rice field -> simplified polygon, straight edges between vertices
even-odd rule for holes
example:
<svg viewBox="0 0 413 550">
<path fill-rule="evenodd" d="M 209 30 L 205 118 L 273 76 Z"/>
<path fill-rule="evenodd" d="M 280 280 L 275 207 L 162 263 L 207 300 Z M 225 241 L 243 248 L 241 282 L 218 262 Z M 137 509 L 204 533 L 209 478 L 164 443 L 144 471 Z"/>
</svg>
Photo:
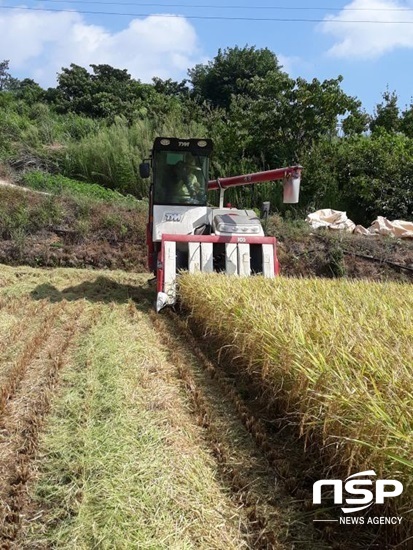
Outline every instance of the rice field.
<svg viewBox="0 0 413 550">
<path fill-rule="evenodd" d="M 280 278 L 269 280 L 258 277 L 249 279 L 231 278 L 219 274 L 190 276 L 183 274 L 180 280 L 180 294 L 189 318 L 189 324 L 200 328 L 204 337 L 210 339 L 223 356 L 258 380 L 269 406 L 295 425 L 308 449 L 319 448 L 327 477 L 341 479 L 356 472 L 374 469 L 378 478 L 400 480 L 404 485 L 404 493 L 390 504 L 404 519 L 403 527 L 410 535 L 413 527 L 411 504 L 413 495 L 413 289 L 410 284 L 388 283 L 375 283 L 364 280 L 335 280 Z"/>
<path fill-rule="evenodd" d="M 232 386 L 221 395 L 214 382 L 221 376 L 209 365 L 203 374 L 194 339 L 177 339 L 178 323 L 172 318 L 152 313 L 154 294 L 146 275 L 114 271 L 0 267 L 0 546 L 5 548 L 236 549 L 242 548 L 313 549 L 355 547 L 344 532 L 324 540 L 278 479 L 264 450 L 269 441 Z M 397 513 L 404 516 L 402 529 L 412 528 L 409 513 L 412 494 L 412 433 L 413 297 L 410 285 L 326 280 L 238 278 L 183 275 L 179 289 L 189 314 L 188 323 L 200 329 L 211 349 L 217 349 L 221 358 L 258 380 L 269 409 L 295 428 L 310 451 L 319 446 L 328 477 L 341 477 L 361 470 L 374 469 L 379 477 L 402 480 L 405 493 L 397 499 Z M 282 441 L 276 453 L 279 466 L 287 472 L 288 456 L 283 456 Z M 287 476 L 295 487 L 294 471 Z M 226 401 L 236 400 L 234 409 Z"/>
</svg>

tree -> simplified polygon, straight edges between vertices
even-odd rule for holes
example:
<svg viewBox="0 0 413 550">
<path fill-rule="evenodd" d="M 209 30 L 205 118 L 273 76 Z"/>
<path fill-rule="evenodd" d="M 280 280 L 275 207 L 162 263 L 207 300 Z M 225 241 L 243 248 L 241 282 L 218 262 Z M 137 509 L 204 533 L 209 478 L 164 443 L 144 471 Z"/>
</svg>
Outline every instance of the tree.
<svg viewBox="0 0 413 550">
<path fill-rule="evenodd" d="M 413 101 L 412 101 L 409 108 L 405 107 L 407 108 L 402 112 L 402 115 L 400 121 L 400 130 L 408 137 L 412 139 L 413 139 Z"/>
<path fill-rule="evenodd" d="M 402 134 L 381 131 L 369 136 L 359 136 L 341 141 L 336 153 L 335 168 L 342 197 L 349 215 L 356 223 L 370 223 L 379 215 L 385 216 L 391 219 L 409 219 L 413 210 L 413 141 Z"/>
<path fill-rule="evenodd" d="M 267 48 L 261 49 L 246 46 L 242 48 L 236 47 L 223 50 L 219 49 L 218 53 L 213 60 L 206 64 L 199 64 L 187 72 L 193 87 L 193 95 L 199 102 L 208 101 L 215 107 L 222 107 L 228 110 L 233 95 L 248 94 L 249 84 L 254 77 L 263 78 L 270 72 L 276 72 L 281 70 L 276 55 Z"/>
<path fill-rule="evenodd" d="M 310 146 L 313 142 L 326 137 L 332 139 L 337 136 L 337 130 L 338 120 L 340 116 L 358 113 L 361 103 L 355 98 L 345 94 L 341 88 L 342 76 L 336 78 L 322 81 L 315 78 L 310 82 L 298 77 L 291 94 L 287 114 L 288 131 L 285 136 L 295 147 L 294 153 L 298 158 L 304 149 Z"/>
<path fill-rule="evenodd" d="M 137 82 L 132 80 L 126 69 L 117 69 L 105 64 L 99 65 L 92 65 L 92 74 L 86 69 L 75 64 L 71 64 L 69 68 L 63 68 L 58 77 L 58 84 L 56 91 L 48 90 L 47 98 L 56 105 L 57 109 L 61 112 L 72 112 L 93 117 L 108 117 L 113 120 L 115 116 L 125 114 L 130 108 L 131 102 L 136 91 L 132 84 Z"/>
<path fill-rule="evenodd" d="M 116 84 L 127 83 L 131 81 L 131 77 L 126 69 L 118 69 L 111 66 L 107 64 L 102 64 L 98 65 L 94 64 L 89 65 L 93 68 L 93 73 L 91 76 L 91 80 L 97 83 L 101 86 L 106 86 Z"/>
<path fill-rule="evenodd" d="M 158 95 L 154 89 L 154 85 L 144 84 L 137 80 L 132 79 L 126 69 L 118 69 L 106 64 L 97 65 L 91 64 L 92 72 L 72 63 L 69 68 L 63 68 L 58 77 L 58 85 L 56 89 L 48 89 L 46 96 L 48 101 L 56 105 L 58 111 L 64 113 L 71 112 L 95 118 L 106 118 L 112 122 L 119 116 L 124 117 L 130 122 L 135 117 L 146 114 L 151 103 L 151 99 Z"/>
<path fill-rule="evenodd" d="M 354 106 L 354 108 L 342 121 L 342 131 L 345 136 L 349 136 L 360 135 L 367 131 L 369 127 L 371 121 L 371 117 L 365 110 L 361 108 L 361 102 L 357 102 Z"/>
<path fill-rule="evenodd" d="M 398 103 L 398 98 L 395 92 L 390 93 L 387 89 L 382 95 L 384 101 L 376 106 L 375 114 L 370 124 L 370 128 L 372 132 L 376 132 L 377 130 L 382 129 L 388 132 L 398 132 L 400 124 Z"/>
<path fill-rule="evenodd" d="M 21 80 L 16 79 L 16 81 L 10 89 L 13 93 L 17 99 L 21 99 L 22 100 L 29 105 L 42 101 L 45 97 L 45 92 L 40 86 L 40 85 L 33 80 L 28 78 Z"/>
<path fill-rule="evenodd" d="M 171 79 L 164 80 L 158 77 L 154 77 L 152 80 L 155 91 L 164 95 L 181 98 L 189 96 L 188 80 L 186 78 L 180 82 L 176 82 Z"/>
<path fill-rule="evenodd" d="M 92 87 L 91 74 L 84 68 L 72 63 L 69 68 L 62 68 L 62 72 L 58 76 L 58 85 L 55 93 L 52 88 L 48 92 L 47 97 L 53 100 L 58 110 L 63 113 L 68 112 L 80 113 L 92 116 L 94 107 L 91 93 Z"/>
<path fill-rule="evenodd" d="M 326 138 L 333 139 L 337 138 L 337 125 L 339 117 L 359 112 L 360 104 L 358 100 L 344 93 L 340 85 L 343 77 L 322 81 L 315 79 L 309 82 L 301 78 L 294 80 L 281 71 L 271 71 L 264 77 L 255 77 L 251 80 L 246 94 L 234 96 L 222 132 L 228 135 L 226 142 L 235 157 L 253 159 L 255 163 L 264 169 L 268 166 L 279 166 L 299 162 L 303 152 L 312 147 L 313 143 Z"/>
<path fill-rule="evenodd" d="M 8 84 L 12 77 L 8 71 L 9 71 L 9 60 L 5 60 L 1 62 L 0 63 L 0 92 L 8 89 Z"/>
</svg>

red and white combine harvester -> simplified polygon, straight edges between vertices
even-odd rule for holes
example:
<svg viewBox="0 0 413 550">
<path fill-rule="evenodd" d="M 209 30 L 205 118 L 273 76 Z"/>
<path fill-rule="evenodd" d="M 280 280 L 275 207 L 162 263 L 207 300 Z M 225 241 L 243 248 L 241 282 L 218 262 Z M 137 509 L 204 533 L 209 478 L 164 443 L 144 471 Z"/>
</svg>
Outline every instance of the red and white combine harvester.
<svg viewBox="0 0 413 550">
<path fill-rule="evenodd" d="M 250 174 L 209 180 L 209 164 L 213 146 L 210 139 L 185 139 L 160 137 L 155 139 L 150 159 L 140 165 L 140 177 L 149 178 L 152 166 L 152 179 L 149 198 L 149 217 L 147 227 L 148 260 L 149 268 L 157 276 L 157 312 L 167 305 L 173 305 L 176 300 L 176 282 L 177 272 L 182 269 L 192 272 L 206 272 L 221 271 L 232 275 L 247 276 L 258 274 L 271 278 L 278 274 L 278 264 L 275 237 L 265 237 L 261 223 L 254 211 L 224 207 L 224 191 L 230 187 L 253 184 L 267 181 L 282 180 L 284 189 L 284 203 L 298 203 L 298 198 L 302 166 L 294 166 Z M 219 208 L 207 206 L 207 192 L 211 190 L 220 190 Z"/>
</svg>

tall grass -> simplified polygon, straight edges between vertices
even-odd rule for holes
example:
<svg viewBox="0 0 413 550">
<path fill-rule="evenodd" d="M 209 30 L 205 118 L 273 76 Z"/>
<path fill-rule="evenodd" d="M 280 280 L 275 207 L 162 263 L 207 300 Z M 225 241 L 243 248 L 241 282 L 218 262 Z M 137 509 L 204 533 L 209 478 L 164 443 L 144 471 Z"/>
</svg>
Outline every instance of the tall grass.
<svg viewBox="0 0 413 550">
<path fill-rule="evenodd" d="M 189 137 L 204 137 L 206 133 L 205 129 L 197 122 L 185 126 L 179 118 L 171 116 L 161 123 L 156 123 L 150 119 L 138 120 L 130 126 L 125 119 L 119 118 L 110 126 L 102 127 L 96 134 L 90 135 L 78 142 L 73 142 L 69 145 L 63 165 L 64 172 L 73 177 L 97 183 L 124 193 L 130 193 L 140 198 L 146 197 L 148 193 L 148 182 L 139 177 L 139 164 L 148 157 L 156 135 L 167 135 Z"/>
<path fill-rule="evenodd" d="M 241 279 L 215 275 L 184 276 L 180 280 L 180 290 L 183 301 L 191 312 L 192 321 L 203 327 L 206 333 L 217 338 L 250 372 L 258 376 L 270 402 L 286 415 L 290 422 L 295 422 L 308 443 L 315 442 L 322 447 L 327 466 L 338 476 L 358 471 L 374 469 L 379 477 L 401 480 L 405 485 L 404 495 L 397 500 L 398 511 L 407 515 L 413 494 L 413 302 L 413 288 L 406 284 L 335 280 L 277 278 L 273 280 L 258 278 Z"/>
<path fill-rule="evenodd" d="M 155 137 L 161 135 L 189 137 L 205 137 L 207 133 L 204 123 L 193 120 L 186 124 L 181 110 L 174 110 L 163 116 L 148 116 L 144 119 L 137 118 L 131 123 L 124 118 L 118 116 L 112 124 L 109 120 L 97 120 L 70 113 L 63 115 L 58 114 L 46 104 L 36 103 L 30 106 L 5 96 L 0 104 L 0 161 L 8 160 L 20 170 L 35 166 L 44 167 L 75 179 L 96 183 L 123 193 L 129 193 L 141 198 L 146 197 L 148 193 L 148 182 L 140 179 L 138 167 L 141 161 L 148 157 Z"/>
<path fill-rule="evenodd" d="M 77 143 L 70 143 L 64 163 L 64 171 L 77 179 L 89 181 L 123 192 L 132 193 L 142 197 L 146 194 L 145 183 L 139 180 L 138 167 L 140 160 L 139 150 L 134 145 L 130 138 L 130 133 L 126 123 L 117 123 L 112 126 L 104 128 L 91 138 L 86 138 Z"/>
</svg>

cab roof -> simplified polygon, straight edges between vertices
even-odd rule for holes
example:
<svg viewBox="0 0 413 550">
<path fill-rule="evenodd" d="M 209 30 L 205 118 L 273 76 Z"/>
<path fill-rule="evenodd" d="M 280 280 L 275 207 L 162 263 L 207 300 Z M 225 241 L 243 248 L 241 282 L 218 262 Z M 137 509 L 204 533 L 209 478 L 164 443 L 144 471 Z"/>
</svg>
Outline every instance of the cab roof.
<svg viewBox="0 0 413 550">
<path fill-rule="evenodd" d="M 191 154 L 209 156 L 213 149 L 213 143 L 211 139 L 197 138 L 188 138 L 190 139 L 171 137 L 157 137 L 154 142 L 153 151 L 160 151 L 162 150 L 183 152 L 187 151 L 193 153 Z"/>
</svg>

